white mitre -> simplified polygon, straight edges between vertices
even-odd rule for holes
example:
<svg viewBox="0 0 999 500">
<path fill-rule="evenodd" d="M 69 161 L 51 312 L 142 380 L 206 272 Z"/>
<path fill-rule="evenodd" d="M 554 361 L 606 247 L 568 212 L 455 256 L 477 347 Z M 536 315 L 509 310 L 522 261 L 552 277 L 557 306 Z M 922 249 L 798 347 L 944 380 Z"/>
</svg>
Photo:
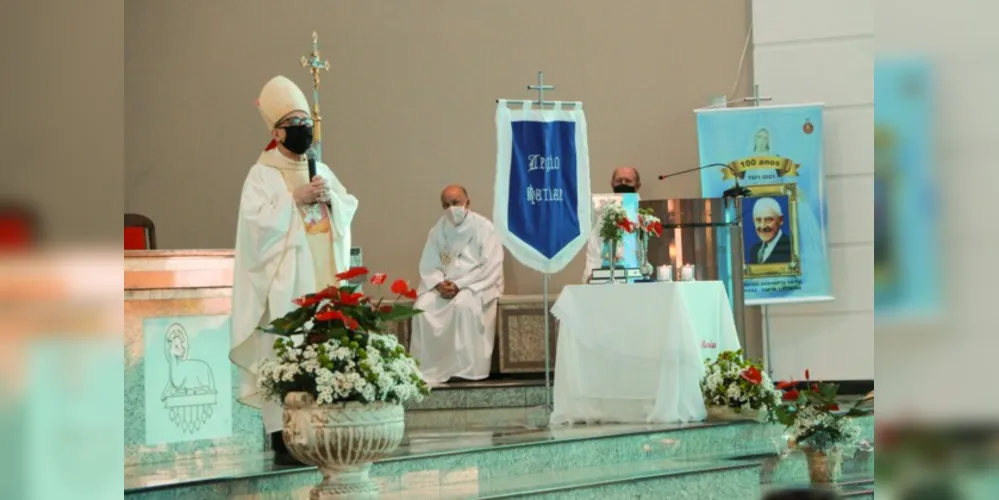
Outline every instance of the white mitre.
<svg viewBox="0 0 999 500">
<path fill-rule="evenodd" d="M 258 108 L 269 130 L 273 129 L 280 121 L 290 113 L 296 111 L 302 111 L 311 117 L 308 101 L 300 88 L 289 79 L 283 76 L 276 76 L 265 84 L 257 101 Z"/>
</svg>

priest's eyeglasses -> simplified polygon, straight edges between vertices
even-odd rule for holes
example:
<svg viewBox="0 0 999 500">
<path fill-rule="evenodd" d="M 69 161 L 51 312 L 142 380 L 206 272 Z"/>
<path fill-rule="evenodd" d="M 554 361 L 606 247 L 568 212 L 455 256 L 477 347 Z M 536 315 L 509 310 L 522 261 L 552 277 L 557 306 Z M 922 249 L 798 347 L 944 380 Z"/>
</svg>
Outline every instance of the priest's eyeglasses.
<svg viewBox="0 0 999 500">
<path fill-rule="evenodd" d="M 292 117 L 283 121 L 279 124 L 279 128 L 294 127 L 300 126 L 313 127 L 314 123 L 313 119 L 306 117 Z"/>
</svg>

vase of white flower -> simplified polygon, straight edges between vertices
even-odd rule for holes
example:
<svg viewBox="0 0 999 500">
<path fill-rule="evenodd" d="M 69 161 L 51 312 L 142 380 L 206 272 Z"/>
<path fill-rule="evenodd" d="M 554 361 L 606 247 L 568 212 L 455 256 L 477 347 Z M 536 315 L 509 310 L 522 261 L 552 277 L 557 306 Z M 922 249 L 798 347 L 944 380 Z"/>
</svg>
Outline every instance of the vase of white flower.
<svg viewBox="0 0 999 500">
<path fill-rule="evenodd" d="M 724 421 L 744 420 L 765 422 L 775 420 L 774 411 L 779 404 L 781 395 L 759 364 L 743 359 L 741 350 L 721 352 L 715 360 L 705 360 L 705 374 L 700 384 L 709 420 Z"/>
<path fill-rule="evenodd" d="M 812 381 L 806 369 L 804 382 L 784 381 L 777 383 L 777 388 L 783 391 L 783 403 L 776 410 L 777 419 L 786 426 L 790 448 L 799 450 L 804 453 L 808 462 L 809 474 L 812 483 L 821 484 L 835 481 L 840 473 L 843 448 L 855 445 L 859 441 L 860 429 L 854 418 L 869 414 L 872 410 L 863 406 L 864 401 L 859 401 L 847 410 L 841 410 L 837 400 L 838 384 Z"/>
<path fill-rule="evenodd" d="M 284 404 L 284 439 L 289 452 L 302 463 L 317 466 L 323 475 L 323 481 L 312 490 L 310 499 L 378 498 L 378 489 L 370 479 L 369 473 L 372 463 L 392 452 L 402 440 L 404 431 L 404 410 L 402 405 L 382 402 L 368 403 L 353 402 L 319 405 L 309 393 L 295 392 L 287 395 Z"/>
<path fill-rule="evenodd" d="M 371 464 L 395 449 L 402 439 L 404 430 L 404 402 L 411 399 L 419 400 L 430 393 L 416 362 L 393 335 L 385 333 L 387 324 L 412 317 L 422 312 L 405 305 L 383 305 L 381 300 L 373 301 L 358 291 L 355 285 L 328 288 L 295 300 L 298 308 L 273 321 L 266 331 L 279 336 L 274 344 L 275 356 L 262 361 L 257 365 L 258 383 L 265 397 L 282 402 L 284 409 L 283 441 L 290 455 L 302 463 L 319 467 L 324 479 L 311 492 L 310 499 L 377 498 L 377 489 L 368 476 Z M 415 292 L 399 279 L 390 288 L 395 295 L 413 298 Z M 355 268 L 336 276 L 343 281 L 367 274 L 365 268 Z M 385 280 L 385 274 L 372 275 L 371 283 L 381 285 Z"/>
<path fill-rule="evenodd" d="M 810 482 L 813 484 L 826 484 L 831 483 L 837 480 L 841 473 L 842 457 L 842 453 L 841 449 L 837 447 L 824 451 L 815 450 L 807 447 L 802 449 L 806 457 Z"/>
</svg>

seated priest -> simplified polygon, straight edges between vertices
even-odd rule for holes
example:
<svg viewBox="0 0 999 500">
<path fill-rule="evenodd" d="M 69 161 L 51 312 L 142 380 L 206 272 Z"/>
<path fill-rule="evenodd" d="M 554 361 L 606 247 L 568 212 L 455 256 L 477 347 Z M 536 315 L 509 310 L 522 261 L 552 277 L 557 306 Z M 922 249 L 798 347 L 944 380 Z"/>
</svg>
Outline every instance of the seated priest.
<svg viewBox="0 0 999 500">
<path fill-rule="evenodd" d="M 415 307 L 425 312 L 414 318 L 411 340 L 411 353 L 419 362 L 425 380 L 430 384 L 442 384 L 452 379 L 481 380 L 489 376 L 495 333 L 495 324 L 498 300 L 503 292 L 503 250 L 491 221 L 469 209 L 470 203 L 467 191 L 461 186 L 453 185 L 445 188 L 441 194 L 443 214 L 430 231 L 419 266 L 421 280 Z"/>
</svg>

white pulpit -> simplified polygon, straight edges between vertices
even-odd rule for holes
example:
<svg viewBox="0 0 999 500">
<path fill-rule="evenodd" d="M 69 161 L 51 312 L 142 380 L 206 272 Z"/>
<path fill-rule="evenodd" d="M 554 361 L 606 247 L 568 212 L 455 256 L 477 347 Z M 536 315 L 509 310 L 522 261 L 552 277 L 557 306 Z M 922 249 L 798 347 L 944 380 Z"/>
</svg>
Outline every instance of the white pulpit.
<svg viewBox="0 0 999 500">
<path fill-rule="evenodd" d="M 557 350 L 554 390 L 554 406 L 550 421 L 552 425 L 576 423 L 676 423 L 702 420 L 707 416 L 699 385 L 704 372 L 704 359 L 714 359 L 719 352 L 741 349 L 724 285 L 717 281 L 675 282 L 568 286 L 564 288 L 551 311 L 560 322 Z"/>
</svg>

